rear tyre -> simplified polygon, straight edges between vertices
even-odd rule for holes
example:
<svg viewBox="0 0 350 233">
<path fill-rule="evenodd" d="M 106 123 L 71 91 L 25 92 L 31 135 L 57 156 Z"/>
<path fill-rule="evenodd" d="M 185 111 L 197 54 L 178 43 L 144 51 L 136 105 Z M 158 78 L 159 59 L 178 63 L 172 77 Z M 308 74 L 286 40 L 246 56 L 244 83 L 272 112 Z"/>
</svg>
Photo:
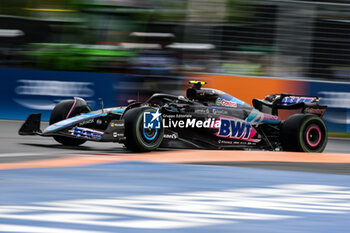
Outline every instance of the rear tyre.
<svg viewBox="0 0 350 233">
<path fill-rule="evenodd" d="M 49 124 L 51 125 L 55 123 L 63 120 L 71 117 L 84 113 L 89 112 L 88 109 L 80 108 L 75 109 L 75 111 L 71 111 L 72 108 L 75 101 L 76 100 L 63 100 L 55 106 L 55 107 L 51 113 L 50 120 Z M 77 146 L 82 144 L 86 142 L 88 140 L 82 139 L 78 139 L 69 137 L 59 136 L 53 136 L 54 140 L 64 145 L 71 146 Z"/>
<path fill-rule="evenodd" d="M 308 152 L 323 152 L 327 144 L 328 139 L 327 130 L 326 126 L 322 119 L 317 116 L 310 114 L 294 114 L 287 118 L 283 124 L 281 128 L 281 138 L 282 146 L 285 151 Z"/>
<path fill-rule="evenodd" d="M 160 129 L 148 129 L 144 128 L 144 112 L 150 112 L 152 113 L 157 111 L 153 108 L 145 107 L 137 108 L 128 110 L 125 114 L 123 118 L 125 121 L 125 133 L 126 139 L 125 143 L 124 143 L 128 150 L 139 152 L 148 152 L 157 149 L 160 145 L 163 139 L 164 133 L 164 129 L 160 123 Z M 158 117 L 161 123 L 161 116 Z"/>
</svg>

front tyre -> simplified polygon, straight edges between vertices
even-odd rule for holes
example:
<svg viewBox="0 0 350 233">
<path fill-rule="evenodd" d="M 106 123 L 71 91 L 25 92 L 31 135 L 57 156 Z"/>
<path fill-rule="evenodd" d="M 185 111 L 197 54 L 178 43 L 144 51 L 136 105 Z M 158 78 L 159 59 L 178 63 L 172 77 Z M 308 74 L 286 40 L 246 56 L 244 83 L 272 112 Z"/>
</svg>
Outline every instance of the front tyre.
<svg viewBox="0 0 350 233">
<path fill-rule="evenodd" d="M 323 152 L 327 144 L 328 139 L 327 130 L 326 126 L 322 119 L 317 116 L 310 114 L 294 114 L 287 118 L 283 124 L 281 128 L 281 138 L 282 146 L 285 151 L 308 152 Z"/>
<path fill-rule="evenodd" d="M 142 107 L 140 108 L 136 108 L 128 110 L 123 117 L 125 121 L 125 133 L 126 139 L 125 143 L 124 143 L 128 150 L 139 152 L 148 152 L 157 149 L 160 145 L 163 139 L 164 133 L 164 129 L 161 123 L 161 115 L 154 123 L 155 125 L 158 121 L 160 124 L 160 128 L 156 128 L 148 129 L 144 127 L 144 113 L 149 114 L 154 114 L 157 112 L 156 109 L 147 107 Z"/>
<path fill-rule="evenodd" d="M 83 99 L 79 98 L 75 98 L 74 100 L 64 100 L 57 104 L 51 113 L 50 120 L 49 124 L 51 125 L 55 123 L 66 119 L 80 114 L 89 112 L 89 109 L 86 103 Z M 54 140 L 64 145 L 69 146 L 77 146 L 82 144 L 86 142 L 86 140 L 84 139 L 80 139 L 62 136 L 56 136 L 58 135 L 54 136 L 53 135 Z"/>
</svg>

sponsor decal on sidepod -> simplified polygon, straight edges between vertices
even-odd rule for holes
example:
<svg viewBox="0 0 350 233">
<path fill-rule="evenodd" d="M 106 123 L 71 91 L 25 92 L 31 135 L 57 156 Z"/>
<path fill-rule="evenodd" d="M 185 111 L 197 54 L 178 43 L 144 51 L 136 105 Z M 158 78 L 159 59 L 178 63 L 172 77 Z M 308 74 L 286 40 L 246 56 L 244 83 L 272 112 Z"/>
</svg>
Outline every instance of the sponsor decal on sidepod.
<svg viewBox="0 0 350 233">
<path fill-rule="evenodd" d="M 245 121 L 234 118 L 230 118 L 220 117 L 220 122 L 221 122 L 219 130 L 216 134 L 216 136 L 226 138 L 244 140 L 257 142 L 261 140 L 259 139 L 255 139 L 251 138 L 254 137 L 257 133 L 255 129 L 252 125 Z"/>
</svg>

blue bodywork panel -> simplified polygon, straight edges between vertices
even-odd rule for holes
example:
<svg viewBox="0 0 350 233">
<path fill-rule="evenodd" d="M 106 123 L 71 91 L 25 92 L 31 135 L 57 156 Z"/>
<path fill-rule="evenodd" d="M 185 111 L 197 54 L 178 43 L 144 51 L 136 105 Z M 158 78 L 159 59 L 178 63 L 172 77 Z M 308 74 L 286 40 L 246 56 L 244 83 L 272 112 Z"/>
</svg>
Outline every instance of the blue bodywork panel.
<svg viewBox="0 0 350 233">
<path fill-rule="evenodd" d="M 125 110 L 125 108 L 119 108 L 121 109 L 112 110 L 111 112 L 115 113 L 119 113 L 123 114 Z"/>
<path fill-rule="evenodd" d="M 92 119 L 97 118 L 101 116 L 105 116 L 108 114 L 106 113 L 95 113 L 89 112 L 91 113 L 87 113 L 83 114 L 70 118 L 60 121 L 54 124 L 49 126 L 44 130 L 43 134 L 45 134 L 57 131 L 58 130 L 65 128 L 80 122 L 88 119 Z"/>
<path fill-rule="evenodd" d="M 47 127 L 44 131 L 43 135 L 50 133 L 55 132 L 58 130 L 65 129 L 63 128 L 69 127 L 76 124 L 89 119 L 94 119 L 102 116 L 106 116 L 109 113 L 119 114 L 123 114 L 125 110 L 125 107 L 117 107 L 119 108 L 115 108 L 105 109 L 105 112 L 91 112 L 83 114 L 70 118 L 60 121 L 54 124 Z"/>
</svg>

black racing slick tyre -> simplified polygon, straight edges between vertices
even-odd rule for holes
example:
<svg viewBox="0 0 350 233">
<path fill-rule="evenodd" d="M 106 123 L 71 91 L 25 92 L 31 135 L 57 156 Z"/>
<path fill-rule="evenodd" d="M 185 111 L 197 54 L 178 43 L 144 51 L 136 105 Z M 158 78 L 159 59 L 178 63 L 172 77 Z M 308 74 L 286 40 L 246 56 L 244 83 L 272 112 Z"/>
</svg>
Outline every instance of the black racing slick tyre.
<svg viewBox="0 0 350 233">
<path fill-rule="evenodd" d="M 77 104 L 77 100 L 75 99 L 73 100 L 64 100 L 59 103 L 56 105 L 51 113 L 49 124 L 51 125 L 55 123 L 63 120 L 80 114 L 83 113 L 89 112 L 88 108 L 89 107 L 85 108 L 81 106 L 77 108 L 75 108 Z M 54 140 L 64 145 L 71 146 L 78 146 L 86 142 L 86 140 L 84 139 L 78 139 L 69 137 L 59 136 L 53 136 Z M 79 105 L 86 104 L 86 102 L 85 101 L 79 98 L 78 101 L 80 101 Z M 74 107 L 74 112 L 73 110 Z"/>
<path fill-rule="evenodd" d="M 148 128 L 150 129 L 144 127 L 144 113 L 149 114 L 154 114 L 158 113 L 156 109 L 148 107 L 142 107 L 138 108 L 134 108 L 127 111 L 123 117 L 125 124 L 125 134 L 126 138 L 125 145 L 127 149 L 136 152 L 148 152 L 157 149 L 160 145 L 163 139 L 164 133 L 164 129 L 161 123 L 162 121 L 161 116 L 157 119 L 157 123 L 159 122 L 160 128 Z"/>
<path fill-rule="evenodd" d="M 284 121 L 281 128 L 281 141 L 283 150 L 287 151 L 304 152 L 323 152 L 327 144 L 328 138 L 326 125 L 321 118 L 315 115 L 309 114 L 293 114 Z"/>
</svg>

